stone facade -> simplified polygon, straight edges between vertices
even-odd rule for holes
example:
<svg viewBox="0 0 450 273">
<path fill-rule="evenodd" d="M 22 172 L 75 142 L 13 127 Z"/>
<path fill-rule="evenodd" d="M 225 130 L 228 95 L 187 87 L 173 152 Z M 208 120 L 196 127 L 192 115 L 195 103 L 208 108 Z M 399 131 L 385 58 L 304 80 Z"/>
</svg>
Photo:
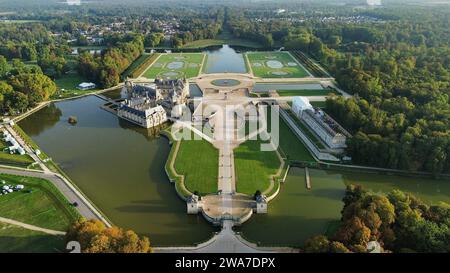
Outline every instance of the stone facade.
<svg viewBox="0 0 450 273">
<path fill-rule="evenodd" d="M 292 109 L 296 116 L 304 123 L 329 147 L 333 149 L 346 148 L 346 138 L 352 136 L 334 120 L 323 111 L 319 108 L 315 108 L 310 104 L 308 99 L 304 97 L 295 97 L 293 100 Z"/>
<path fill-rule="evenodd" d="M 181 116 L 189 94 L 189 82 L 185 79 L 155 79 L 154 83 L 142 83 L 136 84 L 129 82 L 126 83 L 127 97 L 119 106 L 117 110 L 117 115 L 124 119 L 146 128 L 157 126 L 167 121 L 169 117 L 177 118 Z"/>
<path fill-rule="evenodd" d="M 203 202 L 202 202 L 200 197 L 194 194 L 187 199 L 187 213 L 190 214 L 198 214 L 202 209 Z"/>
</svg>

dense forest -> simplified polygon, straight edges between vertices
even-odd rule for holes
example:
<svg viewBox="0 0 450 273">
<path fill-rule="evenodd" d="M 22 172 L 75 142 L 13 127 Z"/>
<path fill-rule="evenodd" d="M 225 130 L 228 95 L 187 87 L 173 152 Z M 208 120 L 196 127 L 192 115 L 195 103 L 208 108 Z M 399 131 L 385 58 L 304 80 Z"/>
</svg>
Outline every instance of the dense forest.
<svg viewBox="0 0 450 273">
<path fill-rule="evenodd" d="M 307 21 L 259 20 L 261 13 L 236 11 L 230 12 L 229 25 L 235 35 L 251 37 L 259 40 L 267 46 L 276 44 L 290 49 L 301 50 L 313 57 L 329 70 L 343 89 L 355 96 L 347 101 L 341 97 L 330 98 L 327 102 L 327 111 L 355 135 L 348 142 L 348 155 L 352 157 L 354 163 L 359 164 L 416 171 L 427 171 L 435 173 L 450 172 L 450 106 L 449 101 L 450 87 L 450 10 L 447 6 L 442 9 L 434 8 L 398 8 L 394 10 L 381 9 L 364 11 L 358 14 L 367 18 L 357 23 L 335 21 L 329 23 L 314 19 Z M 348 11 L 341 16 L 350 16 L 352 12 Z"/>
<path fill-rule="evenodd" d="M 57 74 L 61 75 L 65 71 L 66 63 L 65 59 L 57 57 L 65 50 L 55 45 L 43 26 L 37 25 L 24 27 L 20 27 L 13 25 L 0 25 L 0 111 L 3 113 L 15 114 L 17 112 L 22 112 L 42 101 L 46 100 L 56 92 L 56 86 L 52 80 L 48 75 L 56 76 Z"/>
<path fill-rule="evenodd" d="M 93 55 L 88 52 L 84 52 L 79 56 L 78 63 L 78 72 L 91 81 L 99 83 L 102 87 L 107 88 L 117 85 L 120 81 L 120 74 L 127 69 L 129 65 L 143 53 L 144 49 L 144 39 L 142 35 L 131 35 L 123 38 L 124 42 L 120 42 L 104 51 L 99 55 Z"/>
</svg>

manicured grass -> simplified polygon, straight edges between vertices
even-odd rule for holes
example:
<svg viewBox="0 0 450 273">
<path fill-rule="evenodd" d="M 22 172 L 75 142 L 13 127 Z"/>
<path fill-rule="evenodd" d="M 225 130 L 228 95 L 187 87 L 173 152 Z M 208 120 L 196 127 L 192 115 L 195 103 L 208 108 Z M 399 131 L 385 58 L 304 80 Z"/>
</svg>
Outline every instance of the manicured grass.
<svg viewBox="0 0 450 273">
<path fill-rule="evenodd" d="M 301 141 L 292 131 L 282 118 L 279 116 L 277 120 L 279 125 L 279 149 L 282 156 L 289 160 L 301 161 L 305 161 L 316 162 L 312 156 L 308 150 Z M 270 131 L 272 126 L 270 120 L 271 110 L 272 109 L 268 108 L 268 127 Z"/>
<path fill-rule="evenodd" d="M 326 106 L 326 101 L 310 101 L 310 104 L 314 107 L 325 108 Z"/>
<path fill-rule="evenodd" d="M 8 150 L 7 152 L 7 147 L 9 147 L 9 144 L 4 141 L 0 139 L 0 164 L 10 165 L 14 166 L 25 167 L 33 163 L 34 161 L 28 154 L 22 155 L 14 153 L 15 154 L 10 154 Z"/>
<path fill-rule="evenodd" d="M 162 54 L 146 71 L 143 76 L 152 79 L 158 76 L 173 78 L 185 77 L 189 78 L 198 76 L 200 72 L 204 55 L 205 54 L 199 53 L 172 53 L 168 54 Z M 181 62 L 181 67 L 170 67 L 170 65 L 174 65 L 176 62 Z M 170 75 L 170 73 L 176 73 L 176 75 Z"/>
<path fill-rule="evenodd" d="M 21 129 L 21 127 L 16 124 L 13 127 L 13 128 L 20 136 L 25 142 L 25 143 L 31 147 L 34 151 L 39 150 L 41 151 L 41 153 L 38 157 L 42 160 L 45 160 L 49 158 L 49 156 L 43 152 L 35 142 Z"/>
<path fill-rule="evenodd" d="M 203 48 L 211 46 L 223 45 L 226 44 L 232 46 L 239 46 L 251 48 L 260 48 L 263 46 L 262 45 L 256 42 L 248 40 L 242 39 L 223 39 L 217 38 L 219 39 L 211 39 L 197 40 L 186 44 L 181 47 L 190 49 L 195 48 Z"/>
<path fill-rule="evenodd" d="M 300 66 L 298 62 L 291 57 L 287 52 L 251 52 L 246 54 L 254 75 L 258 77 L 267 78 L 300 78 L 309 76 L 306 70 Z M 269 66 L 269 61 L 273 61 L 279 64 L 281 63 L 282 67 L 278 68 Z"/>
<path fill-rule="evenodd" d="M 181 144 L 174 165 L 178 174 L 184 175 L 185 179 L 185 185 L 188 190 L 192 192 L 197 191 L 202 195 L 217 192 L 218 174 L 218 161 L 219 151 L 210 143 L 205 140 L 196 140 L 181 140 Z"/>
<path fill-rule="evenodd" d="M 279 90 L 275 91 L 277 92 L 279 96 L 326 96 L 330 94 L 328 93 L 332 93 L 332 91 L 328 89 L 312 89 L 310 90 Z"/>
<path fill-rule="evenodd" d="M 313 157 L 301 141 L 291 130 L 282 118 L 280 118 L 279 126 L 280 134 L 280 146 L 284 154 L 287 158 L 289 160 L 302 161 L 306 161 L 315 162 Z"/>
<path fill-rule="evenodd" d="M 0 154 L 0 164 L 3 164 L 17 166 L 25 167 L 34 162 L 34 161 L 29 155 L 25 154 L 26 155 L 14 154 L 10 154 L 9 152 L 5 152 L 1 151 Z"/>
<path fill-rule="evenodd" d="M 13 185 L 22 184 L 26 187 L 24 190 L 0 196 L 0 216 L 40 227 L 57 230 L 64 231 L 68 228 L 69 224 L 76 220 L 80 216 L 76 210 L 54 186 L 48 181 L 43 179 L 31 177 L 26 177 L 4 174 L 0 174 L 0 180 L 4 180 L 7 185 Z"/>
<path fill-rule="evenodd" d="M 250 48 L 260 48 L 263 46 L 259 43 L 251 40 L 235 38 L 229 30 L 230 29 L 225 29 L 214 39 L 206 39 L 194 41 L 186 44 L 181 47 L 184 48 L 203 48 L 211 46 L 222 45 L 226 44 L 232 46 L 238 46 Z"/>
<path fill-rule="evenodd" d="M 40 232 L 30 230 L 17 226 L 6 224 L 0 222 L 0 253 L 48 253 L 59 252 L 64 249 L 64 240 L 63 236 L 55 236 Z"/>
<path fill-rule="evenodd" d="M 94 89 L 86 90 L 79 90 L 76 88 L 80 83 L 85 82 L 90 82 L 76 72 L 70 72 L 66 74 L 55 80 L 55 82 L 57 86 L 57 91 L 53 96 L 53 98 L 65 98 L 82 95 L 88 93 L 92 92 L 96 90 L 100 90 L 98 88 Z"/>
<path fill-rule="evenodd" d="M 141 74 L 146 67 L 143 67 L 142 70 L 140 69 L 141 67 L 142 66 L 152 58 L 153 54 L 145 53 L 144 53 L 134 61 L 122 74 L 122 78 L 126 79 L 124 78 L 128 77 L 135 78 L 140 75 L 137 74 Z M 140 73 L 135 73 L 140 71 L 138 70 L 141 70 L 140 72 Z"/>
<path fill-rule="evenodd" d="M 276 174 L 281 163 L 275 151 L 260 151 L 262 142 L 259 140 L 248 140 L 234 150 L 234 157 L 236 177 L 236 188 L 237 192 L 252 195 L 258 190 L 263 192 L 270 187 L 270 176 Z"/>
</svg>

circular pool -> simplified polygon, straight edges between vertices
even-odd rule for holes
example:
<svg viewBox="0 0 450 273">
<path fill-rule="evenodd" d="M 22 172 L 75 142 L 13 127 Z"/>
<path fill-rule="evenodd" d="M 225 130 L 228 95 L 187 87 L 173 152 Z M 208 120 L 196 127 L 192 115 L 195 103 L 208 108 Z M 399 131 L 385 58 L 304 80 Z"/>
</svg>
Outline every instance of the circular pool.
<svg viewBox="0 0 450 273">
<path fill-rule="evenodd" d="M 231 79 L 219 79 L 211 81 L 211 84 L 217 86 L 235 86 L 240 84 L 241 82 L 239 80 Z"/>
<path fill-rule="evenodd" d="M 269 68 L 276 69 L 278 69 L 283 68 L 283 64 L 279 61 L 273 60 L 269 61 L 267 61 L 266 64 Z"/>
<path fill-rule="evenodd" d="M 167 64 L 166 68 L 171 69 L 179 69 L 183 68 L 184 64 L 184 62 L 178 61 L 174 61 L 176 62 L 171 62 Z"/>
</svg>

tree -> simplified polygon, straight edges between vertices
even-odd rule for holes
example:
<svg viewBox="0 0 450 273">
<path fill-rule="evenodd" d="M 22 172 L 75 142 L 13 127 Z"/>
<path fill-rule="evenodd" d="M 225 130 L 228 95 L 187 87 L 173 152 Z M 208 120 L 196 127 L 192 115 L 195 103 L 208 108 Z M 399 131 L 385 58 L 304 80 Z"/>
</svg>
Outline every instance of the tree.
<svg viewBox="0 0 450 273">
<path fill-rule="evenodd" d="M 304 248 L 303 248 L 305 252 L 310 253 L 328 253 L 330 250 L 330 243 L 327 238 L 323 235 L 318 235 L 308 239 L 305 243 Z"/>
<path fill-rule="evenodd" d="M 343 243 L 335 241 L 331 241 L 329 247 L 329 252 L 334 253 L 351 253 L 351 252 Z"/>
<path fill-rule="evenodd" d="M 80 243 L 81 251 L 87 253 L 148 253 L 152 252 L 149 239 L 146 237 L 139 237 L 137 234 L 130 230 L 126 231 L 115 226 L 108 228 L 99 220 L 90 220 L 80 219 L 70 226 L 65 238 L 67 242 L 72 241 L 76 241 Z"/>
<path fill-rule="evenodd" d="M 0 55 L 0 79 L 1 79 L 5 78 L 7 73 L 9 69 L 8 68 L 8 64 L 6 58 L 4 56 Z"/>
<path fill-rule="evenodd" d="M 369 228 L 365 226 L 361 219 L 357 217 L 353 217 L 343 223 L 343 224 L 336 234 L 335 239 L 347 245 L 361 245 L 365 246 L 369 241 L 371 236 L 371 232 Z"/>
<path fill-rule="evenodd" d="M 5 95 L 4 107 L 7 111 L 12 112 L 13 110 L 17 110 L 20 112 L 24 112 L 28 107 L 29 105 L 28 96 L 20 92 L 13 92 Z"/>
<path fill-rule="evenodd" d="M 10 83 L 13 86 L 14 90 L 21 92 L 27 95 L 30 104 L 33 105 L 37 103 L 48 99 L 52 95 L 56 92 L 56 85 L 51 79 L 46 76 L 42 74 L 30 74 L 20 74 L 11 78 Z"/>
</svg>

